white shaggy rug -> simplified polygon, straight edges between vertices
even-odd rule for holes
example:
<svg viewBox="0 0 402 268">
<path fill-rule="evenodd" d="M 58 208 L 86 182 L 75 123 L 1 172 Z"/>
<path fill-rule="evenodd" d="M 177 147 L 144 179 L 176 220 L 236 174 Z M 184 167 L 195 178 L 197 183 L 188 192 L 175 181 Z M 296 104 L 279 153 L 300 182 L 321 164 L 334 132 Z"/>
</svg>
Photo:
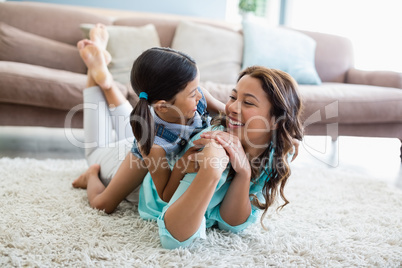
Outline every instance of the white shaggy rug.
<svg viewBox="0 0 402 268">
<path fill-rule="evenodd" d="M 157 228 L 155 222 L 146 222 L 140 219 L 136 210 L 130 203 L 123 202 L 114 214 L 108 215 L 90 208 L 87 202 L 86 191 L 72 188 L 71 181 L 87 168 L 85 160 L 42 160 L 1 158 L 0 163 L 0 267 L 193 267 L 262 267 L 266 266 L 297 267 L 402 267 L 402 191 L 375 180 L 339 170 L 295 168 L 285 192 L 291 203 L 278 213 L 271 210 L 265 221 L 268 229 L 264 230 L 258 222 L 239 235 L 213 229 L 208 232 L 206 240 L 200 240 L 188 249 L 165 250 L 160 247 Z"/>
</svg>

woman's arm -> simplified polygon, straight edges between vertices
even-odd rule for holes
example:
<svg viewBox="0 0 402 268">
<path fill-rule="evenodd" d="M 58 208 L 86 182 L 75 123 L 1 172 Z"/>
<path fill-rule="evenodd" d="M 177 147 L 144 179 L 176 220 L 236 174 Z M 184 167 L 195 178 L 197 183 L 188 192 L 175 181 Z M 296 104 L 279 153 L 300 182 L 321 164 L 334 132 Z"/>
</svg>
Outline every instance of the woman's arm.
<svg viewBox="0 0 402 268">
<path fill-rule="evenodd" d="M 236 174 L 233 179 L 225 196 L 221 204 L 220 209 L 220 214 L 223 220 L 228 224 L 232 226 L 237 226 L 242 224 L 246 222 L 249 217 L 251 213 L 251 204 L 249 196 L 250 181 L 250 177 L 243 176 L 239 174 Z"/>
<path fill-rule="evenodd" d="M 232 226 L 236 226 L 245 223 L 251 214 L 251 204 L 249 196 L 251 173 L 250 163 L 238 138 L 225 132 L 217 131 L 202 134 L 201 137 L 206 138 L 214 138 L 218 143 L 222 145 L 229 157 L 232 167 L 236 173 L 222 202 L 220 208 L 220 213 L 223 220 L 228 224 Z"/>
<path fill-rule="evenodd" d="M 205 89 L 200 87 L 204 95 L 207 102 L 207 110 L 212 113 L 217 113 L 215 114 L 224 113 L 225 111 L 225 104 L 213 97 L 209 91 Z"/>
<path fill-rule="evenodd" d="M 192 182 L 187 189 L 166 211 L 164 215 L 164 221 L 166 228 L 173 237 L 179 241 L 184 241 L 191 237 L 199 228 L 203 219 L 207 208 L 212 198 L 223 171 L 225 170 L 228 162 L 228 158 L 223 148 L 214 141 L 208 141 L 202 152 L 197 154 L 197 160 L 199 167 L 199 171 Z"/>
<path fill-rule="evenodd" d="M 251 169 L 250 165 L 240 141 L 239 141 L 237 137 L 231 137 L 227 140 L 218 135 L 215 139 L 221 144 L 222 144 L 228 155 L 233 168 L 236 173 L 222 202 L 220 209 L 220 213 L 223 220 L 231 226 L 236 226 L 242 224 L 247 221 L 251 213 L 251 204 L 249 196 L 251 173 Z"/>
</svg>

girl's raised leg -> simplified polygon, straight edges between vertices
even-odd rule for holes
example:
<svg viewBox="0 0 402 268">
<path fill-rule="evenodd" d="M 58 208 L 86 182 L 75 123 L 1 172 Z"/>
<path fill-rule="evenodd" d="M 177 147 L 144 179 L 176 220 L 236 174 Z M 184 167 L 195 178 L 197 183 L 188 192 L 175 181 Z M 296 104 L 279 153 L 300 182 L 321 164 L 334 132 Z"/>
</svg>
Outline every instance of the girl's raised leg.
<svg viewBox="0 0 402 268">
<path fill-rule="evenodd" d="M 142 161 L 126 151 L 125 144 L 132 144 L 133 132 L 127 130 L 127 126 L 132 107 L 115 84 L 107 66 L 110 59 L 104 51 L 105 45 L 105 29 L 98 25 L 91 32 L 91 40 L 82 40 L 77 44 L 80 54 L 88 68 L 88 77 L 87 84 L 88 88 L 84 90 L 84 126 L 85 138 L 87 145 L 93 144 L 93 148 L 86 150 L 86 156 L 90 166 L 88 170 L 73 182 L 73 187 L 86 189 L 90 206 L 111 213 L 125 197 L 138 188 L 147 172 L 146 168 L 142 166 Z M 114 143 L 111 137 L 111 130 L 115 130 L 118 141 L 129 141 L 123 144 L 124 148 L 120 148 L 120 143 Z M 116 121 L 123 122 L 123 126 L 114 127 Z"/>
</svg>

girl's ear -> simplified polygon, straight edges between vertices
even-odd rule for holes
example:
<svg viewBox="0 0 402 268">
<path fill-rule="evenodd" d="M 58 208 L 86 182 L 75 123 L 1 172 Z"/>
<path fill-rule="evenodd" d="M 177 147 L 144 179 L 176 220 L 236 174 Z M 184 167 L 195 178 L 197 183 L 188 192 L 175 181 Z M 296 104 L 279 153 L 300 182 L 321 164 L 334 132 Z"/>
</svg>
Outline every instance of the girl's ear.
<svg viewBox="0 0 402 268">
<path fill-rule="evenodd" d="M 168 108 L 166 108 L 170 105 L 164 100 L 160 100 L 156 102 L 153 106 L 155 111 L 162 113 L 164 113 L 168 112 Z"/>
</svg>

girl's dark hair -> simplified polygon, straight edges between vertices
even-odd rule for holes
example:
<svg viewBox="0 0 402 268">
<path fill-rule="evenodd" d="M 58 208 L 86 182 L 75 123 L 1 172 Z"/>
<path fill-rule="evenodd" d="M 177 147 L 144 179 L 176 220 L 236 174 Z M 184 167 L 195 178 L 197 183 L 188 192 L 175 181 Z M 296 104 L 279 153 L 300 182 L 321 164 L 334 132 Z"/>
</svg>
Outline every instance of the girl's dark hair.
<svg viewBox="0 0 402 268">
<path fill-rule="evenodd" d="M 263 171 L 269 176 L 265 182 L 262 192 L 266 202 L 262 202 L 254 195 L 252 202 L 256 207 L 264 210 L 261 222 L 268 209 L 273 203 L 279 193 L 284 202 L 278 209 L 282 208 L 289 203 L 284 194 L 284 187 L 291 173 L 287 158 L 288 154 L 293 148 L 292 140 L 296 139 L 301 141 L 303 137 L 303 128 L 301 120 L 302 104 L 297 83 L 288 73 L 279 70 L 266 68 L 260 66 L 253 66 L 245 69 L 239 75 L 238 82 L 243 76 L 248 75 L 261 81 L 262 88 L 265 91 L 272 106 L 271 112 L 271 116 L 275 118 L 276 127 L 271 134 L 272 140 L 271 144 L 258 158 L 251 160 L 252 174 L 252 181 L 257 181 Z M 226 126 L 225 117 L 222 117 L 213 124 L 221 124 Z M 272 165 L 272 171 L 269 166 L 270 153 L 274 150 Z"/>
<path fill-rule="evenodd" d="M 155 134 L 155 128 L 154 121 L 148 106 L 160 100 L 170 101 L 174 101 L 176 94 L 185 89 L 188 83 L 194 80 L 197 75 L 197 71 L 196 62 L 189 56 L 181 52 L 168 48 L 155 47 L 145 51 L 134 61 L 131 73 L 131 85 L 138 96 L 142 91 L 148 94 L 148 99 L 141 98 L 131 113 L 130 122 L 133 132 L 143 154 L 148 155 L 154 142 Z"/>
</svg>

